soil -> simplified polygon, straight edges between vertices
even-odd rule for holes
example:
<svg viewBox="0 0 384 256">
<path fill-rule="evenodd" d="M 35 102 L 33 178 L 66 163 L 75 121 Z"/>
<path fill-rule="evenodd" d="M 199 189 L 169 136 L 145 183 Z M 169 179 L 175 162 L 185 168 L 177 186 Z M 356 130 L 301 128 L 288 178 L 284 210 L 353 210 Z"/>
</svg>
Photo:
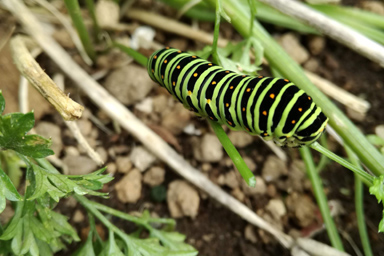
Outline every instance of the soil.
<svg viewBox="0 0 384 256">
<path fill-rule="evenodd" d="M 189 217 L 177 218 L 177 231 L 186 235 L 186 241 L 197 249 L 200 255 L 210 256 L 291 255 L 276 240 L 258 229 L 255 229 L 256 241 L 250 241 L 245 238 L 245 230 L 248 223 L 210 198 L 202 195 L 197 216 L 193 219 Z M 313 56 L 320 64 L 317 73 L 350 92 L 363 97 L 371 103 L 371 108 L 363 121 L 353 121 L 366 134 L 373 133 L 376 126 L 384 123 L 383 101 L 384 95 L 384 73 L 376 64 L 334 41 L 327 38 L 325 47 L 318 56 Z M 361 249 L 354 207 L 354 175 L 335 163 L 329 163 L 321 173 L 328 200 L 340 202 L 344 211 L 335 217 L 346 251 L 352 255 L 357 255 L 350 243 L 351 240 Z M 119 201 L 113 186 L 125 175 L 117 172 L 114 180 L 102 190 L 110 192 L 110 199 L 106 200 L 95 198 L 93 199 L 123 212 L 140 212 L 146 209 L 160 217 L 171 217 L 166 201 L 156 202 L 151 195 L 152 188 L 143 184 L 140 199 L 135 203 L 123 203 Z M 364 205 L 369 234 L 374 255 L 384 255 L 384 236 L 377 233 L 377 227 L 383 210 L 365 188 L 364 195 Z M 268 192 L 262 195 L 245 197 L 246 204 L 258 213 L 266 214 L 264 208 L 272 198 L 285 201 L 289 193 L 280 185 L 288 179 L 284 175 L 277 180 L 268 184 Z M 139 142 L 125 132 L 109 135 L 99 129 L 96 138 L 108 153 L 112 147 L 127 146 L 123 153 L 116 154 L 126 156 Z M 304 234 L 318 231 L 312 238 L 329 245 L 326 231 L 318 226 L 302 227 L 288 214 L 279 220 L 284 232 Z M 7 112 L 15 111 L 17 104 L 16 99 L 6 95 L 15 95 L 18 74 L 14 67 L 12 72 L 0 67 L 1 88 L 6 98 L 6 103 L 15 107 L 8 107 Z M 249 156 L 258 165 L 254 175 L 260 176 L 267 156 L 274 154 L 258 139 L 254 139 L 253 143 L 238 151 L 243 155 Z M 178 44 L 193 50 L 201 48 L 202 44 L 157 30 L 156 40 L 165 45 Z M 174 135 L 181 149 L 181 153 L 196 167 L 201 169 L 203 164 L 195 160 L 191 151 L 190 136 L 184 133 Z M 80 210 L 86 215 L 81 206 L 72 202 L 68 199 L 63 199 L 55 209 L 72 219 L 75 210 Z M 229 172 L 232 168 L 220 163 L 211 163 L 209 177 L 216 182 L 220 174 Z M 47 111 L 35 122 L 48 121 L 57 124 L 63 130 L 67 129 L 55 111 Z M 58 156 L 62 158 L 68 152 L 67 147 L 76 147 L 77 143 L 67 132 L 61 135 L 64 147 Z M 166 169 L 165 180 L 161 185 L 166 189 L 171 182 L 181 178 L 161 163 L 156 164 Z M 130 107 L 140 118 L 150 125 L 161 125 L 160 115 L 154 120 L 150 114 L 145 114 Z M 55 66 L 45 54 L 37 58 L 50 76 L 54 73 Z M 204 133 L 210 131 L 207 122 L 197 118 L 193 118 L 189 121 Z M 96 116 L 101 117 L 100 111 L 85 97 L 81 96 L 82 104 Z M 113 219 L 114 224 L 128 232 L 134 231 L 134 226 L 118 219 Z M 230 26 L 224 25 L 221 29 L 222 35 L 229 35 L 233 38 L 240 38 Z M 290 158 L 288 165 L 295 159 L 300 159 L 297 150 L 283 149 Z M 345 155 L 340 146 L 330 138 L 329 143 L 334 152 L 340 155 Z M 82 233 L 88 226 L 87 220 L 77 224 L 71 219 L 71 223 Z M 315 205 L 316 201 L 309 187 L 305 188 L 300 194 L 309 197 Z M 265 25 L 272 34 L 283 34 L 288 31 L 277 29 L 270 25 Z M 68 250 L 57 255 L 68 255 L 80 245 L 73 244 L 68 246 Z M 156 86 L 147 97 L 153 97 L 163 93 Z M 308 46 L 309 36 L 301 35 L 300 41 L 304 47 Z M 201 23 L 201 27 L 205 28 L 212 33 L 213 25 L 208 23 Z M 10 60 L 8 46 L 3 49 L 3 58 Z M 139 2 L 138 6 L 151 6 L 151 0 Z M 0 13 L 0 21 L 9 18 L 6 13 Z M 161 13 L 174 14 L 169 8 L 164 8 Z M 107 163 L 113 162 L 114 158 L 109 153 Z M 356 1 L 344 1 L 349 5 L 357 4 Z M 113 125 L 110 121 L 106 126 L 113 131 Z M 12 76 L 4 84 L 3 76 Z M 231 193 L 232 189 L 224 185 L 223 189 Z M 33 108 L 37 101 L 31 101 L 29 106 Z M 141 50 L 147 56 L 151 51 Z M 314 215 L 319 214 L 317 206 Z M 73 93 L 78 94 L 76 90 L 70 89 Z M 345 110 L 343 106 L 338 104 L 341 109 Z M 268 73 L 267 69 L 261 72 Z M 97 129 L 93 123 L 93 129 Z"/>
</svg>

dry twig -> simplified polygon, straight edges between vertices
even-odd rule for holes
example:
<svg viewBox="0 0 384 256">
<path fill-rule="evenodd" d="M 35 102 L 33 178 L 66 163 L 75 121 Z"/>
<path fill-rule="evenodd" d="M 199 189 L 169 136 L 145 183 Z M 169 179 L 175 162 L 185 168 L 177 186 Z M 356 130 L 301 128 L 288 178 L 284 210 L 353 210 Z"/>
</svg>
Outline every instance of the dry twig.
<svg viewBox="0 0 384 256">
<path fill-rule="evenodd" d="M 16 65 L 19 70 L 27 79 L 40 93 L 46 100 L 52 104 L 65 120 L 75 120 L 81 117 L 83 107 L 77 103 L 72 100 L 61 91 L 41 68 L 31 55 L 24 43 L 21 37 L 17 36 L 11 40 L 11 49 L 13 58 Z"/>
<path fill-rule="evenodd" d="M 161 29 L 165 31 L 171 32 L 177 34 L 181 36 L 200 41 L 207 44 L 212 44 L 213 40 L 212 34 L 199 30 L 194 29 L 187 25 L 157 14 L 137 9 L 130 9 L 126 14 L 128 18 L 134 19 L 147 24 Z M 218 43 L 218 47 L 224 47 L 227 45 L 228 41 L 224 39 L 219 38 Z"/>
<path fill-rule="evenodd" d="M 342 24 L 311 8 L 298 1 L 288 0 L 260 0 L 260 1 L 273 7 L 283 13 L 296 18 L 308 24 L 324 34 L 343 44 L 362 55 L 384 67 L 384 47 L 347 26 Z"/>
<path fill-rule="evenodd" d="M 66 126 L 68 127 L 79 144 L 85 151 L 90 158 L 100 166 L 104 164 L 104 162 L 101 158 L 99 154 L 91 147 L 81 132 L 78 125 L 76 121 L 65 121 Z M 58 74 L 53 77 L 55 83 L 61 88 L 59 89 L 64 90 L 64 77 L 62 74 Z"/>
</svg>

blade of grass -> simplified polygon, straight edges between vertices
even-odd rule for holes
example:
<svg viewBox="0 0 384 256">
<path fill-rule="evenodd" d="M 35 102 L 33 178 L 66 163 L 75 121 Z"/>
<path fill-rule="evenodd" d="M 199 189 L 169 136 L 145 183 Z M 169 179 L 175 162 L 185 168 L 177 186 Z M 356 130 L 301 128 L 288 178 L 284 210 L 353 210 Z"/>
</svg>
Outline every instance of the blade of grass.
<svg viewBox="0 0 384 256">
<path fill-rule="evenodd" d="M 308 5 L 312 8 L 320 11 L 324 13 L 332 13 L 330 12 L 337 14 L 347 17 L 351 18 L 349 19 L 357 20 L 373 27 L 384 29 L 384 20 L 383 16 L 367 11 L 361 9 L 350 7 L 343 6 L 329 5 Z"/>
<path fill-rule="evenodd" d="M 93 27 L 96 37 L 97 40 L 99 35 L 101 34 L 101 30 L 99 25 L 97 19 L 95 11 L 94 0 L 85 0 L 86 5 L 88 10 L 90 14 L 90 16 L 93 22 Z"/>
<path fill-rule="evenodd" d="M 79 35 L 81 41 L 85 50 L 90 58 L 94 61 L 95 61 L 96 56 L 94 48 L 89 36 L 85 25 L 83 21 L 83 19 L 81 15 L 81 11 L 79 5 L 78 0 L 66 0 L 63 2 L 65 2 L 67 9 L 71 17 L 73 23 Z"/>
<path fill-rule="evenodd" d="M 305 163 L 306 167 L 307 173 L 311 182 L 314 194 L 316 198 L 317 203 L 320 209 L 325 225 L 329 238 L 333 247 L 341 251 L 344 251 L 343 245 L 334 222 L 330 214 L 330 210 L 327 201 L 327 199 L 324 193 L 324 189 L 322 185 L 321 179 L 319 175 L 316 170 L 310 150 L 308 147 L 303 147 L 299 149 L 299 150 L 302 157 Z"/>
<path fill-rule="evenodd" d="M 324 112 L 330 119 L 330 123 L 341 136 L 345 142 L 358 156 L 361 161 L 373 172 L 377 175 L 384 174 L 384 157 L 367 141 L 365 137 L 360 131 L 328 98 L 315 87 L 305 75 L 300 66 L 296 64 L 259 23 L 255 21 L 253 32 L 253 36 L 260 41 L 264 48 L 265 55 L 271 65 L 278 69 L 284 76 L 289 79 L 313 97 L 316 103 L 321 107 Z M 230 16 L 232 20 L 232 24 L 239 33 L 245 37 L 249 37 L 249 25 L 250 13 L 246 6 L 241 1 L 229 0 L 222 0 L 224 8 Z M 215 0 L 204 0 L 214 6 Z"/>
</svg>

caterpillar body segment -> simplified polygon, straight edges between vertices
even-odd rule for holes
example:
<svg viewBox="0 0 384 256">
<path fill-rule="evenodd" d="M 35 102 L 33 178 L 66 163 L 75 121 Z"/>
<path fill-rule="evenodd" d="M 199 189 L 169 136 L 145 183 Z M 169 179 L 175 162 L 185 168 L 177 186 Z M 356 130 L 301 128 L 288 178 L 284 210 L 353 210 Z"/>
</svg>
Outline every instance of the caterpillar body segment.
<svg viewBox="0 0 384 256">
<path fill-rule="evenodd" d="M 328 119 L 314 102 L 311 97 L 291 82 L 285 79 L 266 77 L 260 76 L 256 77 L 238 74 L 232 71 L 226 70 L 210 62 L 193 55 L 171 48 L 165 48 L 154 52 L 148 61 L 147 67 L 150 78 L 163 87 L 187 108 L 200 116 L 209 118 L 221 124 L 225 124 L 235 130 L 243 130 L 253 135 L 258 135 L 267 140 L 273 140 L 278 146 L 298 147 L 311 144 L 319 138 L 325 129 Z"/>
</svg>

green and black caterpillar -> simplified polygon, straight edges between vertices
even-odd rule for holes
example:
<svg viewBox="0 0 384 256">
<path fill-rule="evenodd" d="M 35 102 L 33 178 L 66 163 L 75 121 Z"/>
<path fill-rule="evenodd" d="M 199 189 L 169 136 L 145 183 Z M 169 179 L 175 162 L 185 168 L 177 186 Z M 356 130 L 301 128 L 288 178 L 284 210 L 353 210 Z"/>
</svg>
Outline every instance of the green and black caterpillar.
<svg viewBox="0 0 384 256">
<path fill-rule="evenodd" d="M 267 140 L 273 140 L 278 146 L 297 147 L 311 144 L 319 138 L 325 129 L 328 119 L 316 105 L 310 96 L 291 82 L 285 79 L 258 76 L 258 77 L 237 74 L 198 57 L 178 50 L 167 47 L 153 53 L 147 64 L 148 72 L 152 80 L 158 83 L 170 93 L 188 109 L 203 117 L 207 117 L 221 124 L 227 124 L 232 130 L 244 130 L 253 135 L 258 135 Z"/>
</svg>

